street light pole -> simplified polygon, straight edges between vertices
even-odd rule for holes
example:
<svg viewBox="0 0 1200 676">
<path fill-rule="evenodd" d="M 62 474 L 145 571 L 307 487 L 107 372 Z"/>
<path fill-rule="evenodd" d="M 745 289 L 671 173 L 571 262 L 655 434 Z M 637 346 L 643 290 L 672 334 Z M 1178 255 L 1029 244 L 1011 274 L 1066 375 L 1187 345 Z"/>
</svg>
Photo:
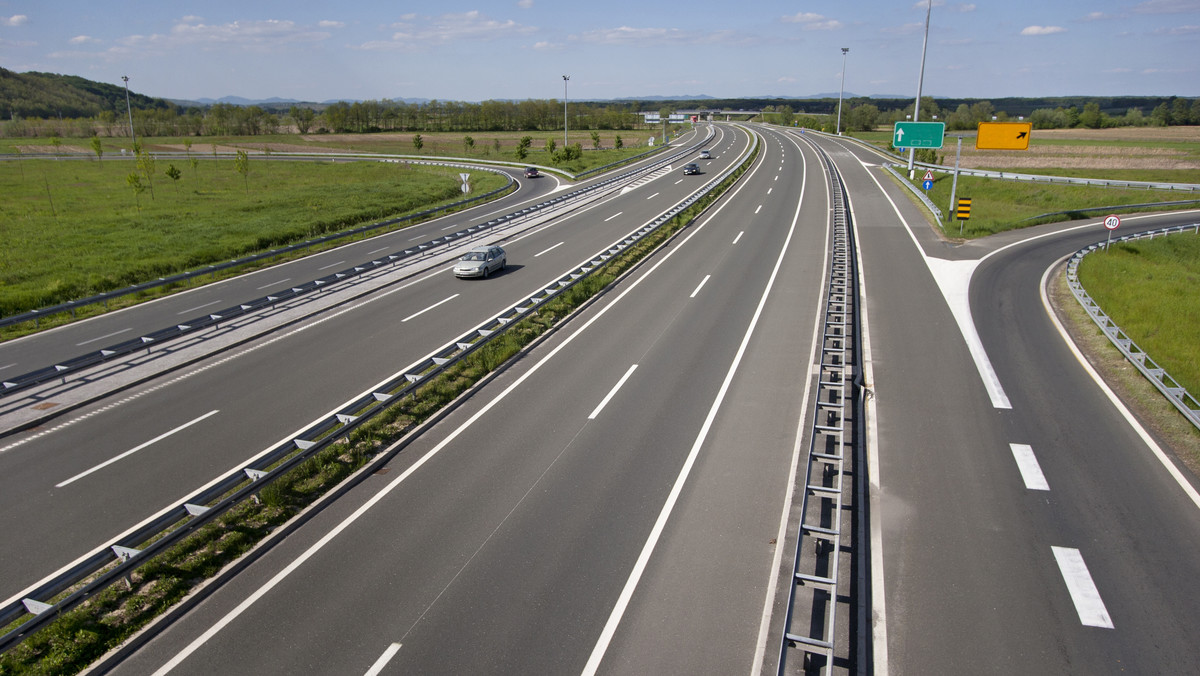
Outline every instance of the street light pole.
<svg viewBox="0 0 1200 676">
<path fill-rule="evenodd" d="M 563 146 L 564 152 L 568 145 L 568 123 L 567 100 L 567 83 L 570 79 L 568 75 L 564 75 L 562 76 L 564 83 L 564 142 Z"/>
<path fill-rule="evenodd" d="M 927 7 L 927 15 L 925 25 L 920 74 L 919 77 L 917 95 L 913 117 L 913 122 L 919 122 L 919 116 L 920 102 L 923 83 L 923 76 L 925 64 L 932 0 L 929 0 Z M 915 177 L 914 169 L 915 147 L 910 147 L 910 154 L 908 164 L 908 172 L 910 181 Z"/>
<path fill-rule="evenodd" d="M 129 77 L 123 75 L 121 79 L 125 82 L 125 90 L 127 101 L 127 111 L 129 122 L 130 132 L 134 147 L 136 148 L 136 139 L 132 119 L 128 86 Z"/>
<path fill-rule="evenodd" d="M 842 109 L 842 101 L 844 89 L 844 80 L 846 61 L 846 57 L 850 49 L 844 46 L 841 50 L 843 55 L 843 66 L 841 76 L 841 83 L 839 91 L 839 98 L 837 122 L 837 127 L 836 131 L 837 135 L 841 135 L 840 128 L 840 121 Z"/>
</svg>

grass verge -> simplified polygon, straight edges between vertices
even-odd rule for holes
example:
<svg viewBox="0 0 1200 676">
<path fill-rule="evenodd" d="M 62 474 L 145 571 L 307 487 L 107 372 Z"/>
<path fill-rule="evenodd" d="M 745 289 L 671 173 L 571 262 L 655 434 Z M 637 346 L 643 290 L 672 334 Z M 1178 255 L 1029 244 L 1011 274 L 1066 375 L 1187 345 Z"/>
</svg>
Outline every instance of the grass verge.
<svg viewBox="0 0 1200 676">
<path fill-rule="evenodd" d="M 567 318 L 590 299 L 601 292 L 692 221 L 736 181 L 755 158 L 751 157 L 738 171 L 702 199 L 553 300 L 547 302 L 463 360 L 443 370 L 417 390 L 331 446 L 262 489 L 259 503 L 246 502 L 204 527 L 161 556 L 142 565 L 129 578 L 129 585 L 112 585 L 73 610 L 61 614 L 52 623 L 0 657 L 0 675 L 68 674 L 80 671 L 182 599 L 189 591 L 250 550 L 256 543 L 332 489 L 417 426 L 457 399 L 482 379 Z M 19 622 L 3 630 L 15 629 Z"/>
<path fill-rule="evenodd" d="M 1052 308 L 1081 352 L 1114 392 L 1170 453 L 1189 469 L 1193 476 L 1200 476 L 1200 433 L 1121 353 L 1109 340 L 1080 305 L 1068 288 L 1062 266 L 1051 277 L 1048 292 Z M 1153 355 L 1157 361 L 1160 355 Z M 1092 254 L 1088 259 L 1100 254 Z"/>
<path fill-rule="evenodd" d="M 1162 237 L 1115 243 L 1106 251 L 1098 251 L 1084 257 L 1079 266 L 1079 278 L 1088 293 L 1128 336 L 1194 396 L 1200 396 L 1200 292 L 1200 234 L 1181 233 Z"/>
<path fill-rule="evenodd" d="M 126 180 L 137 169 L 132 161 L 38 160 L 0 163 L 0 191 L 7 195 L 0 208 L 5 247 L 0 248 L 0 315 L 10 315 L 230 259 L 462 199 L 457 169 L 368 162 L 337 163 L 253 161 L 246 176 L 236 171 L 234 159 L 180 161 L 182 176 L 175 182 L 161 173 L 174 164 L 157 159 L 154 196 L 147 189 L 138 195 Z M 504 186 L 505 178 L 489 172 L 475 172 L 471 178 L 475 192 L 488 192 Z"/>
</svg>

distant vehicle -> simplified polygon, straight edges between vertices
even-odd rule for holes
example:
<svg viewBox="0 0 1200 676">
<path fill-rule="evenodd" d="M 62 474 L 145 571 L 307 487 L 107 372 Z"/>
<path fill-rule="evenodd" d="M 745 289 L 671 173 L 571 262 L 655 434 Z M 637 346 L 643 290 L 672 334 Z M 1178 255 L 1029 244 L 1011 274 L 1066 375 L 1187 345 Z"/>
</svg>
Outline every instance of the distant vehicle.
<svg viewBox="0 0 1200 676">
<path fill-rule="evenodd" d="M 536 178 L 540 176 L 538 169 L 534 167 L 529 167 L 525 169 L 524 174 L 526 178 Z"/>
<path fill-rule="evenodd" d="M 694 163 L 689 163 L 684 166 L 683 171 L 684 175 L 695 175 L 700 173 L 700 169 L 698 164 Z"/>
<path fill-rule="evenodd" d="M 457 261 L 454 267 L 454 275 L 459 278 L 480 277 L 487 278 L 492 272 L 504 270 L 506 266 L 506 252 L 498 245 L 486 245 L 473 248 Z"/>
<path fill-rule="evenodd" d="M 711 154 L 709 150 L 705 149 L 700 151 L 699 159 L 711 159 Z"/>
</svg>

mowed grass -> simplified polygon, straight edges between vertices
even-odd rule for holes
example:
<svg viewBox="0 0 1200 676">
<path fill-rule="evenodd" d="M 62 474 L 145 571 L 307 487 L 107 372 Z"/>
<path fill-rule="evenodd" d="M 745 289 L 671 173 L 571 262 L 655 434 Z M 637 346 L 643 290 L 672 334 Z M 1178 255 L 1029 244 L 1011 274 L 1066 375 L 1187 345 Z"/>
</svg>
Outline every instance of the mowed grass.
<svg viewBox="0 0 1200 676">
<path fill-rule="evenodd" d="M 6 316 L 78 298 L 317 236 L 462 199 L 458 169 L 371 162 L 336 163 L 271 161 L 251 155 L 246 177 L 237 172 L 233 158 L 214 159 L 196 152 L 197 160 L 155 160 L 153 189 L 136 196 L 125 178 L 137 169 L 130 159 L 44 159 L 0 162 L 0 259 L 0 315 Z M 505 179 L 489 172 L 472 172 L 472 193 L 485 193 L 505 185 Z M 172 163 L 183 175 L 175 182 L 164 174 Z"/>
<path fill-rule="evenodd" d="M 1084 258 L 1079 269 L 1080 282 L 1099 305 L 1137 344 L 1194 396 L 1200 396 L 1200 261 L 1200 234 L 1182 233 L 1159 238 L 1114 244 L 1106 251 L 1095 252 Z"/>
</svg>

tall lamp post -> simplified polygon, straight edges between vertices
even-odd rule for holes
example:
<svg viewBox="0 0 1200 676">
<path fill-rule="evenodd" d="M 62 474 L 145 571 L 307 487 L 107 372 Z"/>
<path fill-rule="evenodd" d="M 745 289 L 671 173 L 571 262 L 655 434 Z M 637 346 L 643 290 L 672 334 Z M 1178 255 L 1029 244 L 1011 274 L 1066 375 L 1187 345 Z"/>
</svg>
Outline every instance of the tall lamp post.
<svg viewBox="0 0 1200 676">
<path fill-rule="evenodd" d="M 843 47 L 841 49 L 843 56 L 843 66 L 841 76 L 841 83 L 839 91 L 839 99 L 836 134 L 840 136 L 840 121 L 842 109 L 842 103 L 844 88 L 844 78 L 846 62 L 846 57 L 849 51 L 849 48 Z"/>
<path fill-rule="evenodd" d="M 926 55 L 932 0 L 929 0 L 927 7 L 927 15 L 925 25 L 921 64 L 916 101 L 913 116 L 913 122 L 919 122 L 919 117 L 920 103 L 923 81 L 923 77 Z M 908 164 L 908 176 L 911 181 L 915 175 L 914 169 L 915 147 L 910 147 L 910 152 Z"/>
<path fill-rule="evenodd" d="M 564 75 L 562 76 L 564 83 L 564 145 L 563 143 L 564 152 L 568 144 L 568 123 L 567 100 L 567 82 L 570 80 L 569 75 Z"/>
<path fill-rule="evenodd" d="M 136 139 L 132 119 L 128 86 L 129 77 L 123 75 L 121 79 L 124 81 L 125 90 L 127 101 L 127 111 L 131 136 L 135 148 L 136 150 Z"/>
</svg>

